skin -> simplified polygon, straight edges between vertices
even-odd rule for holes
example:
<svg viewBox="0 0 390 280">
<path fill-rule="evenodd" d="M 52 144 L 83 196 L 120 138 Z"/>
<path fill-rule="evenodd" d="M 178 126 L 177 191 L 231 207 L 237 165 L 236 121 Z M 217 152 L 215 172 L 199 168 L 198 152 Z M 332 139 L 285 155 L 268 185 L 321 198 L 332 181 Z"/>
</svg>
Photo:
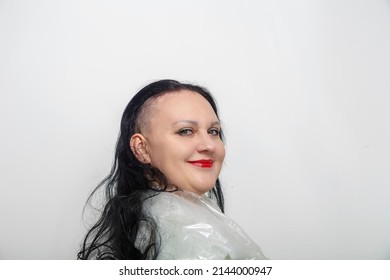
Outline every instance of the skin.
<svg viewBox="0 0 390 280">
<path fill-rule="evenodd" d="M 171 185 L 175 186 L 182 190 L 186 190 L 198 194 L 203 194 L 213 187 L 220 173 L 225 154 L 225 147 L 219 136 L 221 125 L 211 106 L 205 98 L 195 92 L 185 90 L 177 92 L 168 93 L 159 97 L 150 105 L 147 123 L 140 132 L 131 137 L 130 144 L 132 151 L 141 162 L 148 163 L 159 169 L 166 177 Z M 212 165 L 205 166 L 191 161 L 212 160 Z"/>
</svg>

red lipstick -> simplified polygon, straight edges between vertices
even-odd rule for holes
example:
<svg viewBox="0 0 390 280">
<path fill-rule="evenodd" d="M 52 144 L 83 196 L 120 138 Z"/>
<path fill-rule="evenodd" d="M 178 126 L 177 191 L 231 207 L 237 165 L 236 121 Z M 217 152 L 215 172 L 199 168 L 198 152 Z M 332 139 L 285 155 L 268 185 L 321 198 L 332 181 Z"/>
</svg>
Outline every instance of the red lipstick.
<svg viewBox="0 0 390 280">
<path fill-rule="evenodd" d="M 211 160 L 205 160 L 201 159 L 203 160 L 189 161 L 187 162 L 198 167 L 205 168 L 211 168 L 213 164 L 213 161 Z"/>
</svg>

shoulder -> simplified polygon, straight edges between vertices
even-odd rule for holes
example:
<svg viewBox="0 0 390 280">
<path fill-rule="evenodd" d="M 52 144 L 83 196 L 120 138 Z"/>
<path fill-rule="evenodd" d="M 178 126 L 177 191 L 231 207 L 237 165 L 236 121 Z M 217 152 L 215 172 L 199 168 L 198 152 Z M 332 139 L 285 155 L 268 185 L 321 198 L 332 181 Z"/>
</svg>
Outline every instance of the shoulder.
<svg viewBox="0 0 390 280">
<path fill-rule="evenodd" d="M 219 216 L 223 217 L 224 216 L 213 202 L 203 195 L 199 195 L 184 191 L 178 191 L 174 192 L 162 192 L 155 195 L 146 200 L 144 205 L 144 209 L 147 214 L 159 220 L 171 220 L 177 223 L 191 222 L 195 221 L 199 222 L 205 219 L 212 220 Z"/>
<path fill-rule="evenodd" d="M 159 257 L 161 259 L 246 259 L 256 257 L 257 246 L 250 240 L 236 223 L 220 212 L 217 206 L 207 197 L 181 191 L 173 193 L 161 193 L 149 199 L 146 205 L 146 210 L 151 217 L 156 221 L 161 239 L 161 251 Z"/>
</svg>

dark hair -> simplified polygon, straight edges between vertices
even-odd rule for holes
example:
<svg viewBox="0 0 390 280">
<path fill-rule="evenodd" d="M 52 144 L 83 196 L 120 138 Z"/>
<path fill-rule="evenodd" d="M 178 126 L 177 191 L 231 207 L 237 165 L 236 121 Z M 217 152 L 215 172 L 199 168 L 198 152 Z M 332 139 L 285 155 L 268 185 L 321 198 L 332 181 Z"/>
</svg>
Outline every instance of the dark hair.
<svg viewBox="0 0 390 280">
<path fill-rule="evenodd" d="M 119 136 L 116 144 L 115 159 L 109 175 L 99 184 L 89 197 L 87 203 L 91 201 L 92 197 L 100 190 L 104 190 L 106 203 L 98 220 L 87 232 L 78 255 L 78 259 L 156 259 L 159 252 L 159 235 L 156 224 L 152 218 L 145 215 L 142 208 L 144 201 L 162 191 L 167 191 L 168 185 L 167 179 L 158 169 L 137 160 L 130 147 L 129 142 L 131 136 L 139 131 L 139 116 L 146 102 L 168 93 L 184 90 L 189 90 L 200 94 L 209 102 L 218 118 L 217 106 L 211 94 L 203 87 L 173 80 L 159 80 L 144 87 L 131 99 L 122 116 Z M 219 179 L 217 179 L 214 187 L 210 190 L 210 194 L 217 202 L 222 212 L 224 211 L 224 200 Z M 149 233 L 145 240 L 143 239 L 144 248 L 137 248 L 136 241 L 141 225 L 147 228 Z M 151 184 L 150 178 L 159 183 L 158 189 Z"/>
</svg>

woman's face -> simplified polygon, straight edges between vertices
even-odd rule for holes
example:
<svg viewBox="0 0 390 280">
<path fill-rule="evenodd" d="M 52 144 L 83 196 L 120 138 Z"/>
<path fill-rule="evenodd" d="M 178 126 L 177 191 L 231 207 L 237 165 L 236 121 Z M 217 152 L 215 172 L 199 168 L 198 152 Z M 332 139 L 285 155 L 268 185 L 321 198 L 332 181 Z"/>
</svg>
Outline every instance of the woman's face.
<svg viewBox="0 0 390 280">
<path fill-rule="evenodd" d="M 165 94 L 159 97 L 150 105 L 147 125 L 142 133 L 146 140 L 148 157 L 151 165 L 159 169 L 166 177 L 169 183 L 183 190 L 187 190 L 199 194 L 203 194 L 213 187 L 220 173 L 225 154 L 225 150 L 224 145 L 220 138 L 221 125 L 216 115 L 208 101 L 198 93 L 186 90 Z"/>
</svg>

